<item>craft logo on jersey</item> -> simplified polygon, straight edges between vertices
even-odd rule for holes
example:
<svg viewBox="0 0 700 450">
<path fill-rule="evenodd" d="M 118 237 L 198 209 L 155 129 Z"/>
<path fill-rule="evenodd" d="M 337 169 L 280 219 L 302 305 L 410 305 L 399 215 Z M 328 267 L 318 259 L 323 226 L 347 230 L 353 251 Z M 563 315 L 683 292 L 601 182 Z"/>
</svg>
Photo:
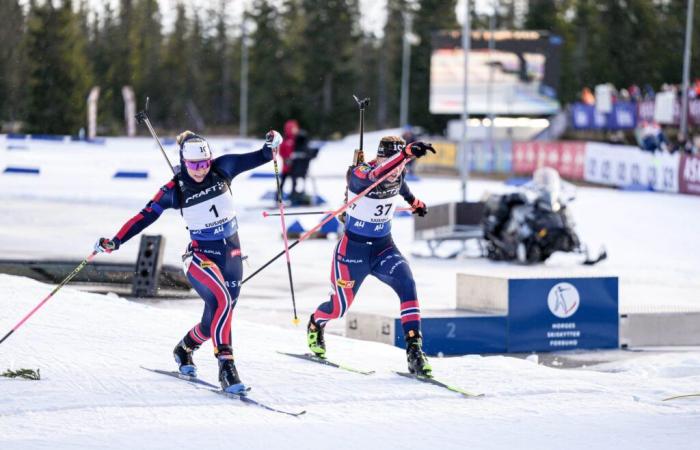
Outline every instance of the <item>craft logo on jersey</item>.
<svg viewBox="0 0 700 450">
<path fill-rule="evenodd" d="M 580 296 L 576 287 L 569 283 L 563 282 L 557 284 L 549 291 L 548 298 L 548 306 L 553 315 L 559 318 L 567 318 L 572 316 L 577 310 L 580 304 Z"/>
</svg>

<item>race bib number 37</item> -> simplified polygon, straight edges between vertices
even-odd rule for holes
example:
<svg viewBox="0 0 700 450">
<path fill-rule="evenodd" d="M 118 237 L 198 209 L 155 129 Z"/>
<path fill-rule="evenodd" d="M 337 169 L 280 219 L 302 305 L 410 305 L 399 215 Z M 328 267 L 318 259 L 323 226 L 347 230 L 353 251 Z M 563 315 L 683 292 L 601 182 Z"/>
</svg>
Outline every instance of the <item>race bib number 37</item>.
<svg viewBox="0 0 700 450">
<path fill-rule="evenodd" d="M 363 197 L 348 210 L 348 215 L 358 220 L 371 223 L 381 223 L 390 221 L 393 218 L 398 196 L 393 196 L 393 197 L 382 199 L 374 199 Z"/>
</svg>

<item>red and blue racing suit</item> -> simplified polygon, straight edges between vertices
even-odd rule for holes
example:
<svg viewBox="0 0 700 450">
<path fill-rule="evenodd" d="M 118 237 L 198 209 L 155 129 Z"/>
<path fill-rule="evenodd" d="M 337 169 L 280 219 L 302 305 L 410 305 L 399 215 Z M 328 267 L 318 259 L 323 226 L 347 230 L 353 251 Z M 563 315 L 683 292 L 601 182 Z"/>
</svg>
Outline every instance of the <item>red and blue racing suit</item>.
<svg viewBox="0 0 700 450">
<path fill-rule="evenodd" d="M 191 328 L 186 338 L 190 343 L 199 345 L 212 337 L 215 352 L 220 348 L 231 348 L 231 315 L 239 295 L 242 276 L 241 248 L 237 232 L 238 226 L 230 186 L 231 180 L 239 174 L 268 162 L 272 159 L 272 151 L 265 145 L 261 150 L 245 154 L 225 155 L 214 159 L 210 171 L 201 183 L 197 183 L 184 171 L 177 173 L 173 179 L 161 188 L 142 210 L 122 227 L 113 239 L 121 244 L 135 236 L 158 219 L 163 211 L 169 208 L 180 209 L 189 229 L 191 240 L 184 260 L 186 273 L 190 283 L 205 302 L 204 311 L 200 322 Z"/>
<path fill-rule="evenodd" d="M 391 236 L 392 219 L 400 196 L 411 205 L 415 199 L 404 179 L 405 173 L 403 169 L 397 176 L 390 176 L 357 202 L 347 211 L 345 233 L 336 246 L 333 256 L 331 271 L 331 294 L 329 300 L 319 305 L 313 315 L 313 320 L 322 327 L 329 321 L 344 316 L 350 307 L 365 277 L 371 274 L 392 288 L 400 298 L 401 320 L 405 335 L 409 336 L 420 331 L 420 312 L 415 283 L 408 263 L 396 246 Z M 386 173 L 397 169 L 405 157 L 404 153 L 398 153 L 380 164 L 374 162 L 364 163 L 350 170 L 348 174 L 348 187 L 351 196 L 357 195 Z"/>
</svg>

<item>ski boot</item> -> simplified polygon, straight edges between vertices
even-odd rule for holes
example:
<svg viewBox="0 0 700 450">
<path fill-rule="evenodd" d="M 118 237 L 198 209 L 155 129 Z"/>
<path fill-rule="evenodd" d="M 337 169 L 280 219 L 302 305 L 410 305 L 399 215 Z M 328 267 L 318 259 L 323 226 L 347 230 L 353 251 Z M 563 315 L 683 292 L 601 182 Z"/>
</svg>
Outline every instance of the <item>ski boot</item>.
<svg viewBox="0 0 700 450">
<path fill-rule="evenodd" d="M 411 330 L 406 337 L 406 347 L 408 367 L 409 372 L 417 376 L 428 377 L 432 377 L 432 369 L 425 354 L 422 350 L 422 338 L 420 333 L 417 333 Z"/>
<path fill-rule="evenodd" d="M 186 335 L 176 346 L 173 351 L 174 358 L 179 367 L 179 372 L 184 375 L 195 377 L 197 376 L 197 368 L 193 361 L 193 352 L 200 347 Z"/>
<path fill-rule="evenodd" d="M 235 394 L 244 395 L 248 388 L 242 383 L 235 366 L 234 360 L 231 348 L 230 346 L 221 346 L 216 353 L 217 355 L 219 367 L 219 379 L 222 389 L 226 392 Z"/>
<path fill-rule="evenodd" d="M 325 358 L 325 352 L 326 352 L 324 336 L 324 328 L 316 323 L 312 314 L 310 318 L 309 322 L 307 326 L 307 343 L 309 347 L 313 354 L 321 358 Z"/>
</svg>

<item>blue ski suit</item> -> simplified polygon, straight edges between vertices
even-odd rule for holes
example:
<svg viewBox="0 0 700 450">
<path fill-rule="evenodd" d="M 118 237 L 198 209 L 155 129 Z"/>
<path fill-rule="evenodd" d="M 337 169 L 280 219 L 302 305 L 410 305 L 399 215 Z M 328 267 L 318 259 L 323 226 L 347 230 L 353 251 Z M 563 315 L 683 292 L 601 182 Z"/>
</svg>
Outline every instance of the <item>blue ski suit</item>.
<svg viewBox="0 0 700 450">
<path fill-rule="evenodd" d="M 400 174 L 387 178 L 347 210 L 345 233 L 336 246 L 333 254 L 330 279 L 332 292 L 328 301 L 321 303 L 313 314 L 313 320 L 322 327 L 329 321 L 344 316 L 350 307 L 364 279 L 371 274 L 392 288 L 400 298 L 401 320 L 404 332 L 407 336 L 411 332 L 420 333 L 420 312 L 415 283 L 408 263 L 396 246 L 391 236 L 392 219 L 400 196 L 411 205 L 415 199 L 405 181 L 405 173 L 402 169 Z M 375 161 L 364 163 L 350 170 L 348 174 L 348 187 L 350 195 L 356 195 L 363 191 L 384 174 L 397 169 L 405 157 L 404 153 L 398 153 L 380 164 Z"/>
<path fill-rule="evenodd" d="M 191 328 L 187 335 L 188 340 L 198 346 L 212 337 L 215 353 L 220 346 L 231 347 L 231 322 L 232 312 L 239 295 L 242 276 L 242 262 L 237 220 L 233 202 L 233 194 L 229 186 L 233 178 L 245 171 L 252 169 L 272 160 L 272 150 L 266 145 L 260 150 L 244 154 L 226 155 L 213 159 L 210 171 L 201 183 L 196 182 L 184 171 L 177 172 L 172 180 L 165 184 L 139 213 L 123 225 L 113 239 L 120 245 L 135 236 L 159 218 L 163 211 L 169 208 L 180 209 L 189 231 L 191 240 L 183 260 L 188 279 L 205 303 L 201 321 Z"/>
</svg>

